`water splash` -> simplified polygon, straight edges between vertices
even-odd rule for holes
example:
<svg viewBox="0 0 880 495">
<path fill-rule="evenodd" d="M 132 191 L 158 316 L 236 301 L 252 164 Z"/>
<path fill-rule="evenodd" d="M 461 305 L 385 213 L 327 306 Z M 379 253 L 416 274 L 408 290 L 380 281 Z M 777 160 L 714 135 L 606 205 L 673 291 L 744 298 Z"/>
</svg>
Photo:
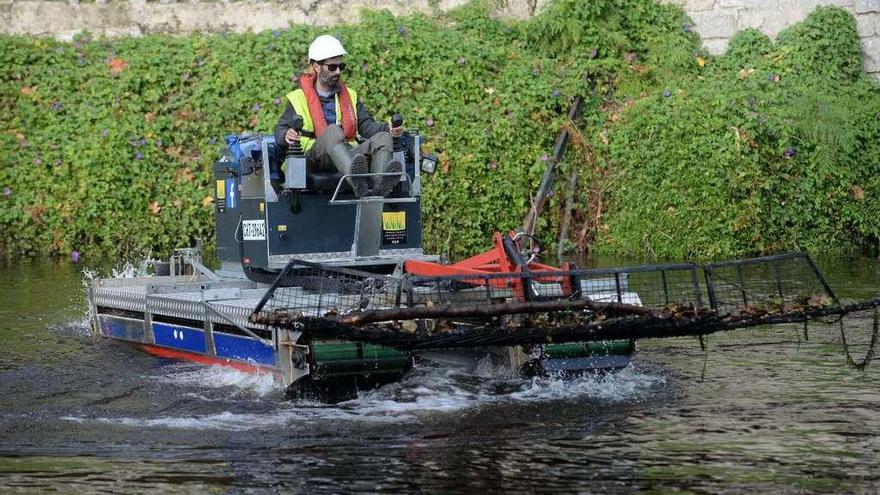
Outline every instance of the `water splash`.
<svg viewBox="0 0 880 495">
<path fill-rule="evenodd" d="M 195 400 L 218 402 L 237 400 L 224 406 L 228 409 L 250 408 L 258 400 L 269 408 L 261 413 L 224 411 L 205 415 L 174 415 L 149 418 L 83 418 L 70 416 L 61 419 L 80 422 L 90 421 L 134 427 L 156 427 L 176 429 L 245 431 L 280 427 L 305 427 L 311 424 L 335 421 L 382 423 L 400 423 L 418 421 L 432 421 L 435 416 L 502 405 L 590 399 L 613 403 L 646 400 L 655 389 L 666 382 L 665 377 L 641 371 L 632 366 L 615 373 L 585 375 L 573 378 L 521 378 L 502 367 L 493 367 L 482 360 L 473 370 L 428 364 L 416 369 L 401 381 L 362 393 L 355 399 L 333 405 L 304 400 L 291 402 L 280 399 L 282 388 L 268 375 L 255 375 L 217 366 L 197 369 L 182 363 L 168 366 L 159 377 L 159 381 L 178 388 Z M 223 396 L 215 397 L 217 390 L 223 390 Z"/>
<path fill-rule="evenodd" d="M 261 399 L 271 397 L 280 396 L 284 389 L 283 384 L 275 379 L 270 372 L 261 373 L 240 371 L 226 366 L 214 365 L 208 367 L 180 362 L 176 362 L 162 368 L 160 373 L 156 378 L 158 382 L 180 387 L 186 389 L 222 389 L 225 393 L 223 398 L 250 398 Z M 208 398 L 202 394 L 201 398 Z"/>
</svg>

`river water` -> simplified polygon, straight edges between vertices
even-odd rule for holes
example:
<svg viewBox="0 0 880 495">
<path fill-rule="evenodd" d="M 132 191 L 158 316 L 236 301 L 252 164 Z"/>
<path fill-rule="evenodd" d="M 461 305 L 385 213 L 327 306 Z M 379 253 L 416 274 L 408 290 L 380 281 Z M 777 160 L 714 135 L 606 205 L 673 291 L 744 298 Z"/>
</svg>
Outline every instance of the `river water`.
<svg viewBox="0 0 880 495">
<path fill-rule="evenodd" d="M 520 378 L 481 362 L 471 367 L 448 367 L 423 361 L 407 379 L 337 405 L 285 401 L 271 378 L 159 359 L 88 333 L 82 267 L 69 263 L 32 262 L 0 269 L 0 493 L 196 493 L 487 492 L 672 493 L 878 493 L 880 484 L 880 364 L 859 372 L 847 366 L 837 326 L 812 325 L 805 341 L 801 325 L 751 329 L 710 336 L 706 354 L 694 338 L 642 341 L 630 367 L 616 374 L 565 380 Z M 819 263 L 840 296 L 855 299 L 880 296 L 880 262 L 850 258 Z M 869 328 L 849 328 L 855 358 L 865 354 Z"/>
</svg>

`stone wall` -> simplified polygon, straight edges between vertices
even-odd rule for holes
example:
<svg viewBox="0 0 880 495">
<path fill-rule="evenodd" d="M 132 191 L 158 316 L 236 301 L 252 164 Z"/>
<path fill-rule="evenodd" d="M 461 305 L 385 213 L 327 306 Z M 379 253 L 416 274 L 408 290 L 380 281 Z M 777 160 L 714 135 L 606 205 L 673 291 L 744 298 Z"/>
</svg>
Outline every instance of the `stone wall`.
<svg viewBox="0 0 880 495">
<path fill-rule="evenodd" d="M 833 5 L 845 8 L 855 15 L 865 57 L 865 70 L 880 78 L 880 0 L 783 0 L 775 1 L 753 0 L 666 0 L 667 2 L 681 5 L 691 17 L 707 49 L 713 53 L 722 53 L 726 48 L 729 40 L 736 32 L 748 28 L 756 28 L 773 37 L 786 27 L 803 19 L 816 7 L 822 5 Z"/>
<path fill-rule="evenodd" d="M 144 0 L 94 0 L 89 3 L 81 3 L 77 0 L 58 1 L 42 0 L 0 0 L 0 32 L 10 34 L 32 34 L 67 39 L 82 31 L 108 35 L 139 35 L 151 33 L 183 33 L 197 30 L 212 31 L 239 31 L 283 28 L 294 22 L 326 25 L 357 20 L 351 15 L 362 8 L 387 9 L 396 14 L 418 11 L 427 12 L 447 10 L 462 4 L 468 0 L 283 0 L 267 1 L 253 0 L 233 1 L 163 0 L 148 2 Z M 772 37 L 788 25 L 800 21 L 818 5 L 836 5 L 851 10 L 857 19 L 864 52 L 866 70 L 880 78 L 880 0 L 663 0 L 683 6 L 692 18 L 709 51 L 716 54 L 724 51 L 730 38 L 740 30 L 751 27 L 758 28 Z M 522 18 L 529 16 L 547 0 L 507 0 L 496 14 L 503 16 Z"/>
</svg>

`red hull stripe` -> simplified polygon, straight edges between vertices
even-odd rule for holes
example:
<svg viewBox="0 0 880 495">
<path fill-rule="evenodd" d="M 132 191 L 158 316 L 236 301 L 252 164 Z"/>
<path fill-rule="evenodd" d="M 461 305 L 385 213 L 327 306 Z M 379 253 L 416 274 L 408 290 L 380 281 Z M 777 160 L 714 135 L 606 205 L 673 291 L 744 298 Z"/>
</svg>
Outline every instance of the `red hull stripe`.
<svg viewBox="0 0 880 495">
<path fill-rule="evenodd" d="M 240 362 L 225 358 L 219 358 L 201 355 L 193 353 L 145 344 L 139 344 L 144 351 L 156 356 L 173 359 L 177 359 L 195 362 L 208 365 L 218 365 L 230 367 L 244 372 L 265 373 L 271 373 L 275 371 L 273 368 Z"/>
</svg>

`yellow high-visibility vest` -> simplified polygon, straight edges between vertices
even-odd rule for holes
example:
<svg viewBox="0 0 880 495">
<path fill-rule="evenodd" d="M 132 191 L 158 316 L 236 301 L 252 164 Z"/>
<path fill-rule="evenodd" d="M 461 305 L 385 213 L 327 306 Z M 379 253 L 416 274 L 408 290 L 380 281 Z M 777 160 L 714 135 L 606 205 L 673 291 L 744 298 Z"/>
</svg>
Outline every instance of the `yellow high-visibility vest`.
<svg viewBox="0 0 880 495">
<path fill-rule="evenodd" d="M 291 92 L 286 95 L 296 113 L 302 117 L 304 122 L 302 130 L 314 133 L 314 123 L 309 111 L 307 97 L 301 88 Z M 356 127 L 358 122 L 357 113 L 357 92 L 348 87 L 354 113 L 354 121 Z M 315 138 L 300 136 L 300 143 L 303 151 L 308 151 L 314 144 Z M 339 94 L 335 94 L 337 125 L 342 125 L 342 113 L 340 107 Z M 356 145 L 357 141 L 350 141 L 351 144 Z"/>
</svg>

